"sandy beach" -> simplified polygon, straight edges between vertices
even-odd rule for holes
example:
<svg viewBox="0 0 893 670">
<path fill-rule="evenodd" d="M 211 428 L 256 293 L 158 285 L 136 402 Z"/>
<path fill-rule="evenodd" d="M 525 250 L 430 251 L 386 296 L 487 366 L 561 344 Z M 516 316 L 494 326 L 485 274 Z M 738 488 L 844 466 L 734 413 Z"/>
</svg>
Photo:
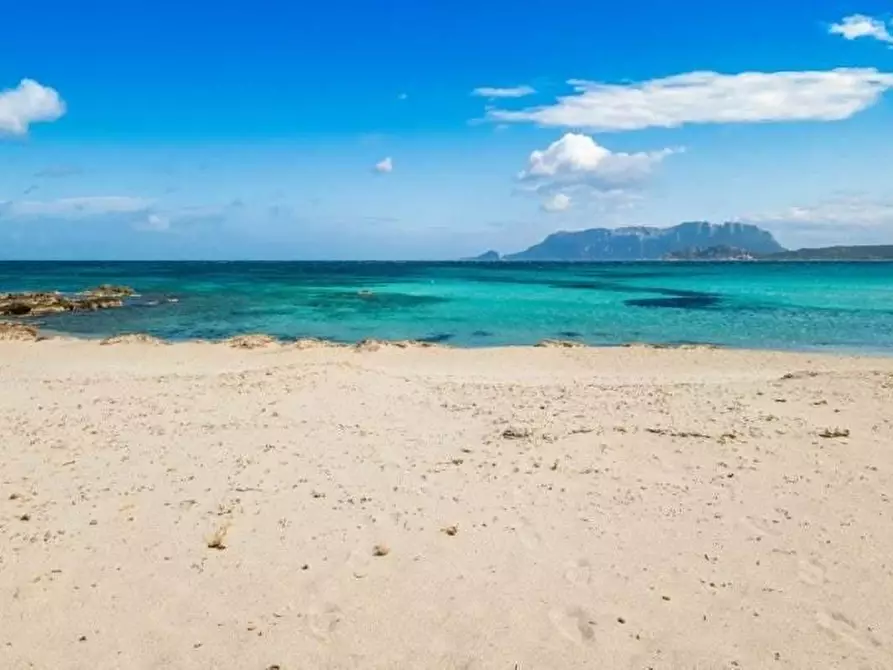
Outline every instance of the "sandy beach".
<svg viewBox="0 0 893 670">
<path fill-rule="evenodd" d="M 540 348 L 458 350 L 435 348 L 284 346 L 243 349 L 217 344 L 113 344 L 61 339 L 0 344 L 0 669 L 72 669 L 533 668 L 892 668 L 893 653 L 893 359 L 725 350 Z"/>
</svg>

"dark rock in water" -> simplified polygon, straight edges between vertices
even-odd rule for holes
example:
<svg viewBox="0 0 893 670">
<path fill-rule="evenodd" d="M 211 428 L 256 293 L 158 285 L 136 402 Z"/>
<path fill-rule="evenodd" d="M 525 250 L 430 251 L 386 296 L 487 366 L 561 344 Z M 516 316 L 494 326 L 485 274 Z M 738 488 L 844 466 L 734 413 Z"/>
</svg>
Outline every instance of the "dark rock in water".
<svg viewBox="0 0 893 670">
<path fill-rule="evenodd" d="M 0 305 L 0 312 L 4 313 L 11 316 L 21 316 L 29 314 L 33 307 L 25 302 L 17 302 L 9 302 L 4 308 Z"/>
<path fill-rule="evenodd" d="M 419 339 L 418 342 L 423 343 L 434 344 L 438 344 L 446 342 L 450 340 L 455 336 L 451 333 L 435 333 Z"/>
<path fill-rule="evenodd" d="M 482 330 L 477 330 L 472 333 L 473 338 L 474 337 L 492 337 L 493 333 L 488 331 Z"/>
<path fill-rule="evenodd" d="M 133 288 L 127 286 L 119 285 L 104 284 L 84 291 L 80 294 L 92 298 L 122 298 L 132 296 L 136 293 Z"/>
<path fill-rule="evenodd" d="M 92 311 L 119 307 L 123 306 L 123 298 L 133 294 L 133 290 L 128 287 L 105 285 L 84 292 L 77 296 L 67 296 L 58 292 L 33 292 L 10 294 L 0 294 L 0 316 L 37 316 L 64 312 L 83 311 Z"/>
<path fill-rule="evenodd" d="M 780 252 L 784 250 L 771 233 L 753 225 L 734 222 L 715 224 L 702 222 L 687 222 L 668 228 L 659 228 L 643 226 L 612 229 L 598 228 L 580 231 L 554 233 L 541 242 L 522 252 L 505 256 L 504 261 L 605 261 L 660 260 L 670 255 L 693 248 L 734 247 L 740 252 L 756 256 Z"/>
<path fill-rule="evenodd" d="M 123 306 L 123 302 L 120 298 L 105 296 L 92 296 L 90 297 L 80 298 L 73 301 L 73 311 L 79 311 L 83 310 L 92 311 L 103 309 L 114 308 Z"/>
<path fill-rule="evenodd" d="M 73 302 L 59 293 L 41 292 L 35 293 L 0 294 L 0 315 L 9 316 L 23 316 L 48 314 L 73 310 Z"/>
</svg>

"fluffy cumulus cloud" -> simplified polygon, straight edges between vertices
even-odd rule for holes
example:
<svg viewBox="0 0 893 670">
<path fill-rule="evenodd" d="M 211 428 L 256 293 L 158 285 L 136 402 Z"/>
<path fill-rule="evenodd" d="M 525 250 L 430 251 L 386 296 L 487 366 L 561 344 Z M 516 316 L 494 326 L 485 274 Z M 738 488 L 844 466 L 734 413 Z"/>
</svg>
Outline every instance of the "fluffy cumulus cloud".
<svg viewBox="0 0 893 670">
<path fill-rule="evenodd" d="M 860 14 L 854 14 L 846 17 L 839 22 L 831 25 L 829 30 L 831 34 L 839 35 L 848 40 L 853 40 L 861 38 L 871 38 L 889 44 L 893 44 L 893 35 L 891 35 L 889 25 L 883 20 Z"/>
<path fill-rule="evenodd" d="M 556 213 L 568 210 L 572 204 L 571 193 L 587 206 L 599 201 L 601 207 L 617 207 L 635 200 L 656 168 L 665 158 L 682 149 L 662 149 L 657 151 L 629 153 L 612 151 L 600 145 L 591 137 L 583 134 L 567 133 L 544 149 L 534 151 L 530 154 L 526 168 L 516 175 L 522 191 L 532 192 L 543 198 L 540 208 L 545 212 Z"/>
<path fill-rule="evenodd" d="M 574 93 L 557 99 L 554 103 L 520 110 L 490 109 L 486 114 L 494 122 L 534 123 L 541 126 L 610 131 L 626 131 L 656 127 L 671 128 L 689 124 L 777 122 L 786 121 L 832 121 L 846 119 L 876 103 L 887 89 L 893 88 L 893 73 L 881 72 L 873 68 L 842 68 L 828 71 L 819 71 L 723 74 L 714 72 L 694 72 L 629 84 L 610 84 L 570 79 Z"/>
<path fill-rule="evenodd" d="M 535 89 L 527 85 L 522 85 L 513 87 L 480 87 L 473 90 L 472 95 L 491 99 L 502 98 L 518 98 L 527 96 L 536 93 Z"/>
<path fill-rule="evenodd" d="M 391 157 L 387 157 L 375 164 L 374 169 L 376 173 L 383 174 L 388 174 L 392 172 L 394 168 L 393 161 Z"/>
<path fill-rule="evenodd" d="M 572 199 L 566 193 L 557 193 L 543 200 L 541 207 L 546 213 L 559 213 L 567 210 L 571 207 Z"/>
<path fill-rule="evenodd" d="M 30 79 L 23 79 L 17 87 L 0 91 L 0 134 L 23 135 L 27 133 L 31 124 L 41 122 L 52 122 L 62 117 L 66 110 L 64 102 L 55 90 Z"/>
<path fill-rule="evenodd" d="M 630 153 L 612 151 L 600 145 L 592 137 L 582 134 L 568 133 L 542 150 L 535 150 L 529 155 L 527 167 L 517 175 L 520 182 L 532 185 L 539 190 L 547 190 L 569 186 L 586 186 L 603 191 L 639 185 L 652 173 L 655 167 L 667 157 L 679 150 L 663 149 L 658 151 Z"/>
</svg>

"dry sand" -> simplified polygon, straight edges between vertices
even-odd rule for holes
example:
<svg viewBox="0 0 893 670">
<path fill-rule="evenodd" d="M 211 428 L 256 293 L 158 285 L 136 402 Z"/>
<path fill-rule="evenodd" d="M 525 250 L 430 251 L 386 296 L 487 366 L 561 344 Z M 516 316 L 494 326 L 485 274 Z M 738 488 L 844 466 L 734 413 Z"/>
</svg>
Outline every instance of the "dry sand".
<svg viewBox="0 0 893 670">
<path fill-rule="evenodd" d="M 893 360 L 796 354 L 694 350 L 530 348 L 474 351 L 383 347 L 364 351 L 319 346 L 242 348 L 204 344 L 154 346 L 137 340 L 113 345 L 56 339 L 0 345 L 0 669 L 232 668 L 242 670 L 317 668 L 893 668 Z"/>
</svg>

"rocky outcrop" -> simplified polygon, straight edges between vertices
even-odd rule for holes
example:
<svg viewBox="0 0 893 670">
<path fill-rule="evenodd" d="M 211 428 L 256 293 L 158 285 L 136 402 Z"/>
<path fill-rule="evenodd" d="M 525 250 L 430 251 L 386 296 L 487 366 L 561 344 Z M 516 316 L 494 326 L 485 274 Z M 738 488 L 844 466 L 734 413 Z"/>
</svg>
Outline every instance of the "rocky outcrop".
<svg viewBox="0 0 893 670">
<path fill-rule="evenodd" d="M 300 350 L 304 350 L 324 348 L 335 348 L 345 346 L 334 342 L 317 338 L 300 338 L 291 343 L 294 348 Z"/>
<path fill-rule="evenodd" d="M 353 348 L 357 351 L 368 352 L 376 351 L 387 348 L 409 349 L 432 348 L 442 347 L 441 343 L 413 340 L 388 340 L 364 339 L 356 344 Z"/>
<path fill-rule="evenodd" d="M 0 294 L 0 315 L 7 316 L 22 316 L 37 315 L 67 311 L 71 309 L 69 300 L 60 294 L 56 293 L 21 293 L 19 294 Z"/>
<path fill-rule="evenodd" d="M 128 287 L 104 285 L 74 296 L 66 295 L 59 292 L 33 292 L 0 294 L 0 316 L 31 317 L 64 312 L 81 311 L 91 311 L 122 307 L 124 298 L 133 294 L 133 290 Z"/>
<path fill-rule="evenodd" d="M 39 333 L 37 328 L 32 326 L 20 323 L 4 322 L 0 322 L 0 341 L 37 341 L 39 338 Z"/>
<path fill-rule="evenodd" d="M 104 284 L 97 287 L 83 291 L 80 295 L 93 298 L 123 298 L 135 295 L 134 289 L 128 286 L 118 285 Z"/>
<path fill-rule="evenodd" d="M 585 344 L 581 342 L 570 340 L 546 339 L 535 344 L 534 346 L 540 348 L 562 348 L 566 349 L 575 348 L 581 348 L 585 347 Z"/>
<path fill-rule="evenodd" d="M 279 340 L 267 334 L 247 334 L 229 338 L 223 341 L 224 344 L 233 348 L 244 349 L 257 349 L 280 344 Z"/>
<path fill-rule="evenodd" d="M 131 333 L 112 336 L 101 340 L 99 344 L 104 346 L 115 345 L 140 344 L 144 345 L 159 346 L 165 345 L 168 343 L 156 337 L 141 333 Z"/>
</svg>

